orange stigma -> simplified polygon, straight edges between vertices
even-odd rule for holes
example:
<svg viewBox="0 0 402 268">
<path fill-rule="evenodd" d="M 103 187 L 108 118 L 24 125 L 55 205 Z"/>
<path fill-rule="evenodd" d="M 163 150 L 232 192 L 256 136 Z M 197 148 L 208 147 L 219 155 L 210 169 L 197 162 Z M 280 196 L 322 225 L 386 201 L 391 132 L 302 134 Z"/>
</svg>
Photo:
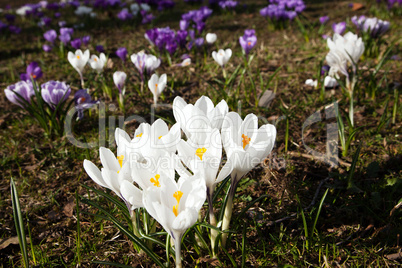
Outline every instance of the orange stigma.
<svg viewBox="0 0 402 268">
<path fill-rule="evenodd" d="M 250 142 L 251 138 L 250 138 L 246 135 L 242 134 L 242 138 L 243 148 L 244 150 L 245 148 Z"/>
</svg>

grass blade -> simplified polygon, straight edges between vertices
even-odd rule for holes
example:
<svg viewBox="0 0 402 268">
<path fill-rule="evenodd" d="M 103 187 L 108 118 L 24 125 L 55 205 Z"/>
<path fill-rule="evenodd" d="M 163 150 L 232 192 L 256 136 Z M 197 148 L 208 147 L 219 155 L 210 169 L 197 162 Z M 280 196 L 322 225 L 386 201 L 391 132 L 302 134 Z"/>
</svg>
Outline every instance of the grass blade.
<svg viewBox="0 0 402 268">
<path fill-rule="evenodd" d="M 13 212 L 15 225 L 17 233 L 19 243 L 23 259 L 24 265 L 25 268 L 29 268 L 29 261 L 27 249 L 26 239 L 24 227 L 24 224 L 21 212 L 18 194 L 13 178 L 11 178 L 10 186 L 11 188 L 11 195 Z"/>
</svg>

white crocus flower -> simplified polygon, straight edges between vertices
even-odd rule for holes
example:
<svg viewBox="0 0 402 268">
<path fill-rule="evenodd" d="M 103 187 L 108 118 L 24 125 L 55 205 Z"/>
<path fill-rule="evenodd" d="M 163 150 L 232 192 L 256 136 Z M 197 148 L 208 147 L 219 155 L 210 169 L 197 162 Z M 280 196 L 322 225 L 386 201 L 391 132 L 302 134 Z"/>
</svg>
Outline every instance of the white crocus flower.
<svg viewBox="0 0 402 268">
<path fill-rule="evenodd" d="M 329 88 L 333 88 L 339 85 L 338 84 L 338 83 L 336 79 L 330 76 L 326 76 L 324 79 L 324 87 Z"/>
<path fill-rule="evenodd" d="M 158 104 L 157 103 L 158 98 L 162 92 L 165 88 L 167 83 L 167 76 L 168 75 L 164 74 L 159 77 L 158 76 L 157 74 L 153 74 L 148 82 L 148 86 L 153 95 L 154 101 L 154 105 Z"/>
<path fill-rule="evenodd" d="M 191 58 L 187 58 L 185 59 L 179 64 L 176 65 L 179 67 L 186 67 L 190 65 L 191 63 Z"/>
<path fill-rule="evenodd" d="M 214 51 L 212 52 L 212 56 L 215 61 L 222 67 L 224 67 L 227 62 L 228 62 L 231 57 L 232 53 L 232 50 L 229 48 L 225 50 L 221 49 L 217 51 L 219 52 Z"/>
<path fill-rule="evenodd" d="M 147 12 L 151 10 L 151 8 L 148 4 L 144 3 L 142 3 L 141 5 L 140 3 L 140 8 L 145 11 L 147 11 Z"/>
<path fill-rule="evenodd" d="M 258 119 L 256 115 L 252 114 L 247 115 L 243 121 L 237 112 L 229 112 L 225 117 L 222 127 L 222 139 L 224 147 L 228 157 L 228 161 L 231 161 L 234 168 L 232 174 L 232 178 L 235 178 L 235 182 L 239 180 L 247 173 L 269 155 L 274 145 L 276 136 L 276 130 L 275 126 L 268 124 L 262 126 L 258 129 Z"/>
<path fill-rule="evenodd" d="M 185 178 L 181 177 L 177 183 L 172 179 L 170 179 L 163 181 L 161 187 L 150 187 L 143 191 L 143 202 L 144 206 L 150 215 L 161 224 L 174 241 L 176 256 L 176 268 L 181 268 L 181 243 L 182 237 L 186 230 L 195 224 L 197 220 L 199 212 L 206 198 L 206 187 L 201 178 L 200 178 L 195 175 L 191 178 Z"/>
<path fill-rule="evenodd" d="M 130 159 L 131 166 L 139 164 L 146 164 L 149 170 L 153 172 L 156 172 L 160 166 L 164 166 L 167 172 L 170 176 L 174 176 L 175 168 L 180 175 L 188 174 L 178 160 L 176 153 L 176 147 L 181 138 L 181 130 L 179 124 L 175 124 L 169 129 L 166 123 L 162 120 L 158 118 L 151 126 L 147 123 L 141 123 L 134 133 L 134 137 L 132 140 L 130 137 L 124 130 L 116 129 L 115 136 L 118 155 L 127 155 Z"/>
<path fill-rule="evenodd" d="M 114 83 L 118 89 L 120 93 L 120 94 L 124 95 L 124 89 L 125 81 L 127 77 L 126 73 L 121 71 L 116 71 L 113 75 L 113 79 Z"/>
<path fill-rule="evenodd" d="M 329 74 L 330 76 L 335 77 L 339 79 L 339 72 L 347 77 L 347 82 L 349 79 L 349 75 L 347 69 L 347 60 L 344 56 L 344 54 L 337 50 L 330 50 L 330 51 L 326 56 L 326 60 L 327 62 L 330 67 Z"/>
<path fill-rule="evenodd" d="M 91 161 L 85 159 L 83 164 L 85 170 L 92 180 L 101 186 L 110 189 L 116 193 L 121 198 L 121 194 L 120 187 L 122 182 L 126 180 L 127 181 L 132 182 L 129 162 L 125 161 L 125 159 L 121 156 L 116 157 L 109 149 L 102 147 L 101 146 L 99 150 L 100 154 L 100 159 L 103 167 L 100 171 Z"/>
<path fill-rule="evenodd" d="M 207 33 L 206 38 L 205 38 L 207 43 L 210 44 L 211 44 L 215 43 L 217 39 L 217 35 L 214 33 Z"/>
<path fill-rule="evenodd" d="M 205 181 L 208 191 L 212 197 L 215 186 L 229 175 L 232 170 L 230 166 L 231 162 L 227 162 L 218 175 L 218 170 L 219 170 L 222 157 L 222 149 L 221 136 L 218 129 L 214 129 L 208 128 L 206 138 L 203 142 L 195 142 L 190 139 L 186 141 L 182 139 L 177 146 L 179 157 L 190 170 L 195 174 L 201 174 L 201 176 Z"/>
<path fill-rule="evenodd" d="M 161 60 L 155 56 L 153 55 L 147 55 L 147 57 L 145 63 L 145 69 L 146 69 L 148 74 L 152 73 L 153 72 L 160 66 L 161 62 Z"/>
<path fill-rule="evenodd" d="M 81 16 L 91 14 L 91 13 L 93 9 L 93 8 L 85 6 L 79 6 L 75 11 L 75 13 L 76 15 Z"/>
<path fill-rule="evenodd" d="M 140 10 L 140 8 L 138 4 L 136 3 L 134 3 L 130 5 L 130 9 L 133 15 L 136 16 L 137 16 L 137 15 Z"/>
<path fill-rule="evenodd" d="M 210 98 L 203 96 L 196 101 L 195 105 L 188 104 L 179 96 L 174 99 L 173 104 L 173 114 L 176 120 L 180 125 L 182 129 L 189 139 L 191 137 L 192 133 L 197 134 L 198 128 L 203 128 L 203 124 L 204 125 L 214 128 L 221 129 L 223 120 L 229 109 L 227 103 L 223 100 L 215 106 Z"/>
<path fill-rule="evenodd" d="M 138 70 L 140 73 L 142 77 L 143 73 L 143 72 L 145 68 L 146 60 L 148 55 L 146 54 L 142 51 L 140 51 L 140 52 L 132 54 L 130 57 L 130 58 L 132 62 Z"/>
<path fill-rule="evenodd" d="M 336 50 L 343 54 L 344 58 L 348 60 L 353 67 L 356 64 L 363 53 L 365 48 L 361 37 L 359 37 L 351 32 L 349 32 L 342 36 L 338 34 L 334 34 L 333 39 L 329 38 L 327 40 L 327 44 L 330 50 Z"/>
<path fill-rule="evenodd" d="M 104 53 L 101 53 L 99 57 L 95 55 L 92 55 L 90 59 L 89 58 L 89 63 L 92 69 L 96 70 L 99 74 L 100 73 L 102 72 L 105 65 L 106 65 L 107 61 L 106 57 Z"/>
<path fill-rule="evenodd" d="M 31 11 L 32 11 L 32 7 L 31 7 L 27 5 L 23 6 L 19 8 L 16 10 L 16 14 L 17 14 L 21 16 L 26 16 L 27 13 Z"/>
<path fill-rule="evenodd" d="M 317 87 L 318 81 L 316 80 L 311 79 L 307 79 L 305 82 L 305 86 L 306 85 L 314 87 Z"/>
<path fill-rule="evenodd" d="M 232 167 L 230 162 L 227 162 L 222 168 L 218 174 L 219 169 L 221 165 L 222 155 L 222 149 L 221 136 L 218 129 L 214 129 L 208 128 L 206 138 L 203 142 L 195 142 L 189 139 L 187 141 L 181 140 L 177 146 L 179 158 L 193 173 L 200 176 L 204 180 L 206 187 L 206 193 L 209 206 L 209 214 L 210 224 L 216 227 L 217 223 L 215 215 L 214 215 L 212 199 L 214 190 L 217 184 L 226 178 L 232 171 Z M 211 247 L 214 255 L 215 250 L 215 242 L 218 234 L 215 229 L 211 229 Z"/>
<path fill-rule="evenodd" d="M 276 127 L 270 124 L 266 124 L 258 128 L 258 119 L 256 115 L 252 114 L 247 115 L 243 121 L 237 112 L 229 112 L 225 117 L 222 127 L 222 140 L 228 159 L 233 167 L 233 170 L 231 174 L 231 184 L 226 207 L 222 226 L 222 230 L 226 230 L 229 226 L 232 213 L 233 203 L 233 199 L 237 185 L 240 179 L 271 153 L 275 142 L 276 134 Z M 226 243 L 227 235 L 223 233 L 222 240 L 223 246 Z"/>
<path fill-rule="evenodd" d="M 81 84 L 84 88 L 83 73 L 84 68 L 88 61 L 90 56 L 90 54 L 89 50 L 85 50 L 84 54 L 80 49 L 79 49 L 74 52 L 69 51 L 68 54 L 68 60 L 73 67 L 79 74 L 81 79 Z"/>
</svg>

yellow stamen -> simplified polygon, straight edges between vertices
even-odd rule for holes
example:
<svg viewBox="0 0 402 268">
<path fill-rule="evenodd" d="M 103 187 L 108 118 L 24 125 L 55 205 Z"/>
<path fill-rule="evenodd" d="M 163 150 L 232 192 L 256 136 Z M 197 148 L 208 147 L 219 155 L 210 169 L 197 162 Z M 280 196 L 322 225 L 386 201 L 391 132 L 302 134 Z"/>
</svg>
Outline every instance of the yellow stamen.
<svg viewBox="0 0 402 268">
<path fill-rule="evenodd" d="M 34 74 L 32 77 L 35 79 L 38 77 Z"/>
<path fill-rule="evenodd" d="M 117 156 L 117 159 L 119 163 L 121 168 L 122 168 L 124 157 L 124 155 L 119 155 L 121 156 Z"/>
<path fill-rule="evenodd" d="M 136 135 L 136 137 L 142 137 L 143 133 L 139 133 L 141 134 Z"/>
<path fill-rule="evenodd" d="M 161 139 L 163 137 L 161 136 L 160 135 L 158 139 Z"/>
<path fill-rule="evenodd" d="M 97 58 L 94 58 L 95 63 L 97 60 Z"/>
<path fill-rule="evenodd" d="M 206 148 L 202 147 L 204 148 L 199 148 L 197 149 L 195 154 L 199 157 L 202 162 L 202 159 L 203 155 L 206 151 Z"/>
<path fill-rule="evenodd" d="M 159 187 L 161 187 L 159 180 L 160 176 L 161 175 L 157 174 L 156 173 L 155 178 L 151 178 L 150 180 L 152 184 L 153 182 L 154 186 Z"/>
<path fill-rule="evenodd" d="M 75 56 L 78 58 L 76 59 L 80 59 L 80 56 L 79 55 Z"/>
<path fill-rule="evenodd" d="M 250 138 L 246 135 L 242 134 L 242 138 L 243 148 L 244 150 L 245 148 L 250 142 L 251 138 Z"/>
<path fill-rule="evenodd" d="M 248 42 L 248 46 L 252 45 L 251 44 L 251 42 Z"/>
<path fill-rule="evenodd" d="M 177 218 L 178 214 L 178 211 L 180 200 L 183 194 L 184 193 L 180 191 L 176 191 L 173 195 L 173 196 L 177 201 L 177 205 L 173 206 L 173 212 Z"/>
</svg>

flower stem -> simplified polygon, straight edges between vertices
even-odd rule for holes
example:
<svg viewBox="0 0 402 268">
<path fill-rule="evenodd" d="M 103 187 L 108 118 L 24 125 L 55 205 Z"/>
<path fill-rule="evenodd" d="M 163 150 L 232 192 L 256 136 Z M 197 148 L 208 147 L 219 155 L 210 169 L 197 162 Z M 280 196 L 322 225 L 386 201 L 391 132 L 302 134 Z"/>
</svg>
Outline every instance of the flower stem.
<svg viewBox="0 0 402 268">
<path fill-rule="evenodd" d="M 211 225 L 215 227 L 217 226 L 217 222 L 216 218 L 214 214 L 212 201 L 213 191 L 208 188 L 207 189 L 207 197 L 209 208 L 209 215 L 210 225 Z M 215 253 L 215 244 L 218 234 L 217 230 L 211 228 L 211 244 L 212 256 L 213 258 L 216 256 Z"/>
<path fill-rule="evenodd" d="M 224 216 L 222 224 L 222 231 L 224 231 L 228 229 L 231 219 L 233 208 L 233 201 L 238 182 L 236 174 L 235 176 L 231 178 L 232 180 L 228 194 L 228 197 L 225 209 Z M 222 246 L 225 247 L 228 234 L 223 232 L 222 237 Z"/>
<path fill-rule="evenodd" d="M 180 237 L 176 237 L 176 239 L 174 239 L 175 250 L 175 254 L 176 260 L 175 258 L 176 268 L 182 268 L 181 257 L 181 237 L 179 236 Z"/>
<path fill-rule="evenodd" d="M 223 77 L 226 81 L 227 74 L 226 76 L 226 71 L 224 67 L 222 67 L 223 75 Z"/>
</svg>

